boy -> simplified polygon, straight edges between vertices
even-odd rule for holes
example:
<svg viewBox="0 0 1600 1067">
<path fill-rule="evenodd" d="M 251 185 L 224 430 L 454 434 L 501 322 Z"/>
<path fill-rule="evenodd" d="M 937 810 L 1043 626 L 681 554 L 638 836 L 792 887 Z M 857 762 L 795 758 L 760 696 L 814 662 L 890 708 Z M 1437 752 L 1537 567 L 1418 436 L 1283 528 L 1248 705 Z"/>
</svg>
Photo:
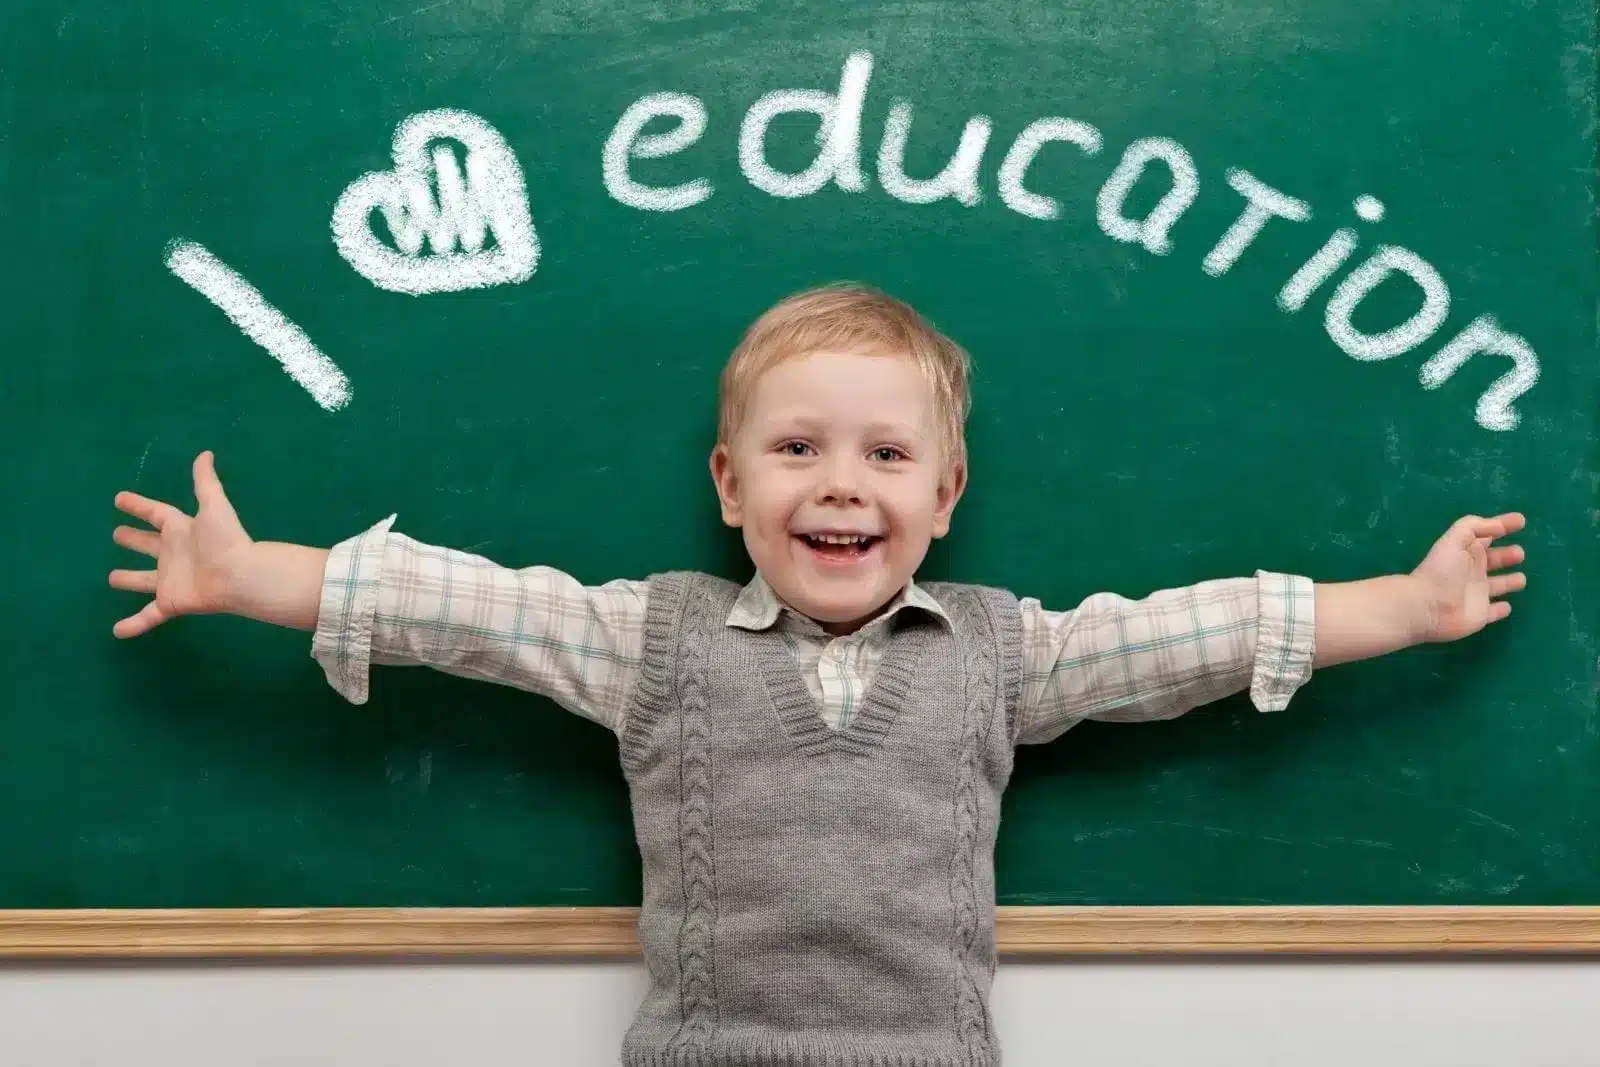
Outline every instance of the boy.
<svg viewBox="0 0 1600 1067">
<path fill-rule="evenodd" d="M 334 687 L 354 703 L 366 701 L 368 664 L 420 664 L 537 691 L 616 732 L 645 872 L 639 934 L 652 983 L 622 1046 L 626 1065 L 997 1065 L 1000 1057 L 987 1004 L 994 968 L 992 852 L 1014 744 L 1049 741 L 1080 720 L 1167 718 L 1246 687 L 1259 710 L 1282 709 L 1315 668 L 1472 633 L 1510 613 L 1503 596 L 1523 587 L 1521 548 L 1492 543 L 1524 526 L 1520 514 L 1458 520 L 1412 573 L 1331 585 L 1269 572 L 1156 593 L 1138 603 L 1102 593 L 1063 613 L 995 589 L 913 580 L 932 538 L 945 536 L 966 480 L 967 355 L 905 304 L 865 287 L 833 286 L 789 297 L 752 324 L 723 371 L 718 438 L 709 463 L 725 522 L 740 529 L 758 574 L 744 589 L 707 575 L 675 573 L 587 588 L 552 568 L 505 569 L 479 557 L 419 544 L 389 529 L 393 517 L 330 550 L 252 541 L 230 507 L 207 452 L 195 460 L 196 515 L 125 492 L 115 504 L 155 529 L 116 528 L 116 543 L 157 558 L 156 571 L 112 571 L 111 585 L 155 598 L 113 631 L 130 638 L 176 615 L 225 611 L 313 632 L 312 650 Z"/>
</svg>

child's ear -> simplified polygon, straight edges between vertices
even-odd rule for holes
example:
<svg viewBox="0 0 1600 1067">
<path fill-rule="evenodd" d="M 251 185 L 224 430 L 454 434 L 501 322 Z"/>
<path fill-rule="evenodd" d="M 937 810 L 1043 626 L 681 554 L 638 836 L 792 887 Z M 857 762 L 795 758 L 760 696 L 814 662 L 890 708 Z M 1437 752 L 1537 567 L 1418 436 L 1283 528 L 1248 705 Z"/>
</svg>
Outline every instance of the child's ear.
<svg viewBox="0 0 1600 1067">
<path fill-rule="evenodd" d="M 934 538 L 941 538 L 947 534 L 949 530 L 952 513 L 964 490 L 967 478 L 965 462 L 959 462 L 950 466 L 941 481 L 936 494 L 936 507 L 934 515 L 933 534 Z"/>
<path fill-rule="evenodd" d="M 742 508 L 739 500 L 738 483 L 727 446 L 719 443 L 713 450 L 710 457 L 710 472 L 718 493 L 723 521 L 730 527 L 739 527 L 742 523 Z"/>
</svg>

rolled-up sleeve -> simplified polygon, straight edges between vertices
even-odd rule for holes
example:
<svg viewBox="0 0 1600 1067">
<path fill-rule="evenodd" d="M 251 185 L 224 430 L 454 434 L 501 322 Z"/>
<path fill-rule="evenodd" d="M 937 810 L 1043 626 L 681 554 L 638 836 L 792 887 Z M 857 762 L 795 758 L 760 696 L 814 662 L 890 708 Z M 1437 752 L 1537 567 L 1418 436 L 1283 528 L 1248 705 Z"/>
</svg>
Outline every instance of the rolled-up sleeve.
<svg viewBox="0 0 1600 1067">
<path fill-rule="evenodd" d="M 1198 706 L 1247 690 L 1258 711 L 1280 711 L 1311 675 L 1315 641 L 1314 585 L 1305 577 L 1258 570 L 1253 577 L 1212 580 L 1185 587 L 1158 591 L 1138 601 L 1108 593 L 1096 594 L 1068 612 L 1047 611 L 1034 599 L 1023 600 L 1024 674 L 1019 711 L 1018 744 L 1050 741 L 1085 719 L 1132 722 L 1174 718 Z"/>
<path fill-rule="evenodd" d="M 323 669 L 330 685 L 343 697 L 356 705 L 367 702 L 374 621 L 387 537 L 396 516 L 392 514 L 366 530 L 332 547 L 324 569 L 317 622 L 312 639 L 312 656 Z"/>
<path fill-rule="evenodd" d="M 1284 710 L 1294 694 L 1311 676 L 1315 650 L 1315 598 L 1313 582 L 1308 577 L 1261 571 L 1256 576 L 1257 620 L 1250 689 L 1250 696 L 1255 707 L 1262 712 Z"/>
</svg>

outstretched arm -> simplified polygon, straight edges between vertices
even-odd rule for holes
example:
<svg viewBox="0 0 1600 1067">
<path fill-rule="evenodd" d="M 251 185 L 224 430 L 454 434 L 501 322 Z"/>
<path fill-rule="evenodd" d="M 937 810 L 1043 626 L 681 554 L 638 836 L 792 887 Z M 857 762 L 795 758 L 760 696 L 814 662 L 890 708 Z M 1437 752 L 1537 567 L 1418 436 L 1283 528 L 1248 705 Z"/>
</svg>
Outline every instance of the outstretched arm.
<svg viewBox="0 0 1600 1067">
<path fill-rule="evenodd" d="M 508 568 L 476 555 L 421 543 L 390 530 L 391 518 L 329 549 L 252 540 L 229 503 L 208 451 L 194 461 L 195 513 L 130 492 L 118 493 L 115 506 L 151 527 L 117 526 L 116 543 L 155 559 L 154 570 L 113 569 L 111 586 L 151 596 L 141 609 L 115 623 L 113 634 L 131 639 L 181 615 L 227 613 L 312 632 L 312 653 L 336 691 L 356 704 L 367 701 L 369 665 L 417 665 L 536 692 L 611 729 L 618 729 L 641 663 L 646 584 L 619 580 L 592 588 L 551 567 Z"/>
<path fill-rule="evenodd" d="M 1260 711 L 1281 710 L 1316 669 L 1388 653 L 1417 643 L 1450 641 L 1468 636 L 1511 613 L 1504 596 L 1526 587 L 1523 573 L 1498 573 L 1525 560 L 1522 547 L 1493 543 L 1525 526 L 1522 514 L 1509 513 L 1490 518 L 1466 516 L 1452 525 L 1413 572 L 1342 583 L 1314 583 L 1305 577 L 1260 571 L 1254 577 L 1216 580 L 1156 592 L 1138 601 L 1103 592 L 1064 612 L 1047 611 L 1032 599 L 1022 601 L 1025 665 L 1019 712 L 1018 743 L 1046 743 L 1085 719 L 1130 722 L 1173 718 L 1203 704 L 1246 690 Z"/>
</svg>

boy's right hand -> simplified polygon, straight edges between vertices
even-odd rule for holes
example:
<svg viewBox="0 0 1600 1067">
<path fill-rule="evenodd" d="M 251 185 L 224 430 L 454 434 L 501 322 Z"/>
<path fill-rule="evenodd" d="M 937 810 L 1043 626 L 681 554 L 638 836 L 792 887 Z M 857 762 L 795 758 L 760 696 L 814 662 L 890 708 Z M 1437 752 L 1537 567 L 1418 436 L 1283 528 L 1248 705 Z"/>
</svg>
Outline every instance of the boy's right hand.
<svg viewBox="0 0 1600 1067">
<path fill-rule="evenodd" d="M 171 505 L 127 491 L 118 493 L 113 503 L 120 510 L 146 522 L 153 530 L 118 525 L 113 536 L 117 544 L 155 558 L 155 570 L 114 569 L 109 576 L 113 588 L 153 595 L 153 599 L 137 613 L 117 621 L 112 630 L 119 639 L 142 635 L 165 621 L 183 615 L 215 613 L 233 610 L 231 601 L 238 576 L 245 571 L 245 559 L 253 544 L 226 496 L 215 471 L 212 453 L 206 450 L 194 460 L 193 473 L 197 509 L 193 517 Z"/>
</svg>

